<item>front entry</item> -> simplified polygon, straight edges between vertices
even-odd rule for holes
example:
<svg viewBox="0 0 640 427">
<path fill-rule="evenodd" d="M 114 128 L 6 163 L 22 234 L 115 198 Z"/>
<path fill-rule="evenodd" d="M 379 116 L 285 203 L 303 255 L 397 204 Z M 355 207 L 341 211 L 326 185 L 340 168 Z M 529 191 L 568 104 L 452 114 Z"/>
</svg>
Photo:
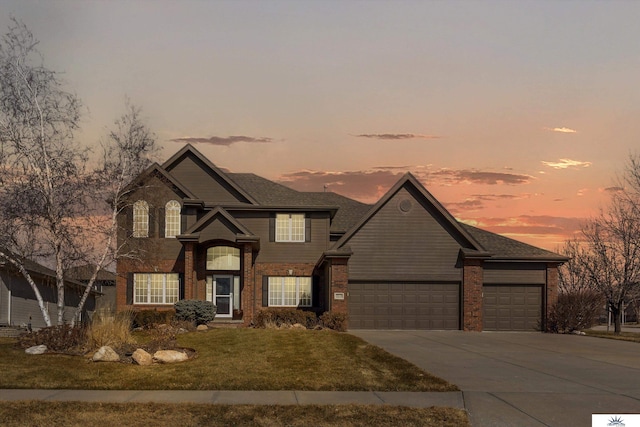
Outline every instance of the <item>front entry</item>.
<svg viewBox="0 0 640 427">
<path fill-rule="evenodd" d="M 207 276 L 207 300 L 212 301 L 217 308 L 216 317 L 228 318 L 232 317 L 233 311 L 233 304 L 234 276 L 230 275 L 215 275 L 211 276 Z"/>
</svg>

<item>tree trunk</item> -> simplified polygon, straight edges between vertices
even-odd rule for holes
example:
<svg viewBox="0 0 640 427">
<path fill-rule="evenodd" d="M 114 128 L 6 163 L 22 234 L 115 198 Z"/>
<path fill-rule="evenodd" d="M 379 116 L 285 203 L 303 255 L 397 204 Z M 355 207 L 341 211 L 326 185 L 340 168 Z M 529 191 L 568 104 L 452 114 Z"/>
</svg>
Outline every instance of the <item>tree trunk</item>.
<svg viewBox="0 0 640 427">
<path fill-rule="evenodd" d="M 621 313 L 622 315 L 621 307 L 619 303 L 612 303 L 610 304 L 611 314 L 612 315 L 614 322 L 614 334 L 618 336 L 621 332 Z"/>
</svg>

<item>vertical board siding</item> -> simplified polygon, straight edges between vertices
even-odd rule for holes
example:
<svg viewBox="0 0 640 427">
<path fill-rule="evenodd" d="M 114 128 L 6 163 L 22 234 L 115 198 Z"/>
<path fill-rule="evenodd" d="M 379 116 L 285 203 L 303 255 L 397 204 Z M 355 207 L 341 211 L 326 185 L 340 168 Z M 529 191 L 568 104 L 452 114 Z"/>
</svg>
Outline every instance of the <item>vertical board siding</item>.
<svg viewBox="0 0 640 427">
<path fill-rule="evenodd" d="M 442 222 L 436 219 L 437 215 L 414 198 L 410 192 L 403 188 L 382 207 L 345 245 L 350 245 L 354 253 L 349 262 L 349 278 L 355 280 L 373 280 L 377 279 L 392 280 L 439 280 L 443 278 L 450 280 L 459 280 L 461 272 L 456 264 L 461 246 Z"/>
<path fill-rule="evenodd" d="M 9 292 L 6 283 L 5 283 L 3 275 L 0 275 L 0 324 L 8 324 L 9 298 L 8 300 Z"/>
</svg>

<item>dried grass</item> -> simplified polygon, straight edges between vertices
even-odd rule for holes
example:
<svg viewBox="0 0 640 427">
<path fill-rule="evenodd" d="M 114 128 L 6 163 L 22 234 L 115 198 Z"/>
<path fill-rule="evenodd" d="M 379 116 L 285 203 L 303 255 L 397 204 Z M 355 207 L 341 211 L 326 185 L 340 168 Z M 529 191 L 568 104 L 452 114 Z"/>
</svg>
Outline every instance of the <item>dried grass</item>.
<svg viewBox="0 0 640 427">
<path fill-rule="evenodd" d="M 87 345 L 89 349 L 97 349 L 103 346 L 110 346 L 116 348 L 135 343 L 135 341 L 131 334 L 131 325 L 133 313 L 129 311 L 118 312 L 116 313 L 107 308 L 96 311 L 87 330 Z"/>
</svg>

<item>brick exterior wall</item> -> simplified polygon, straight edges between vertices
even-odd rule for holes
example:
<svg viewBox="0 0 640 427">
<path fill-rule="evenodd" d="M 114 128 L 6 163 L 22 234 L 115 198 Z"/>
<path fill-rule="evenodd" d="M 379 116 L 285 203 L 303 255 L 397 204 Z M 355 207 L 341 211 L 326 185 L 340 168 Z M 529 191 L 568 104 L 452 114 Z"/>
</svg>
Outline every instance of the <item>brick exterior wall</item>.
<svg viewBox="0 0 640 427">
<path fill-rule="evenodd" d="M 348 258 L 331 258 L 330 276 L 329 307 L 330 311 L 340 313 L 348 314 L 348 267 Z M 336 292 L 344 294 L 344 300 L 338 300 L 334 299 L 334 295 Z"/>
<path fill-rule="evenodd" d="M 543 330 L 547 329 L 546 328 L 546 323 L 551 309 L 556 303 L 558 299 L 559 285 L 559 279 L 558 264 L 547 264 L 546 281 L 546 291 L 545 306 L 543 312 Z"/>
<path fill-rule="evenodd" d="M 464 260 L 463 275 L 463 283 L 462 325 L 464 331 L 474 331 L 481 332 L 483 328 L 483 298 L 482 294 L 483 278 L 483 268 L 481 260 L 472 260 Z"/>
<path fill-rule="evenodd" d="M 244 325 L 248 326 L 254 318 L 255 314 L 256 287 L 255 278 L 255 267 L 253 261 L 253 257 L 252 248 L 250 243 L 245 243 L 241 251 L 242 261 L 242 277 L 241 306 L 243 313 L 243 321 Z"/>
</svg>

